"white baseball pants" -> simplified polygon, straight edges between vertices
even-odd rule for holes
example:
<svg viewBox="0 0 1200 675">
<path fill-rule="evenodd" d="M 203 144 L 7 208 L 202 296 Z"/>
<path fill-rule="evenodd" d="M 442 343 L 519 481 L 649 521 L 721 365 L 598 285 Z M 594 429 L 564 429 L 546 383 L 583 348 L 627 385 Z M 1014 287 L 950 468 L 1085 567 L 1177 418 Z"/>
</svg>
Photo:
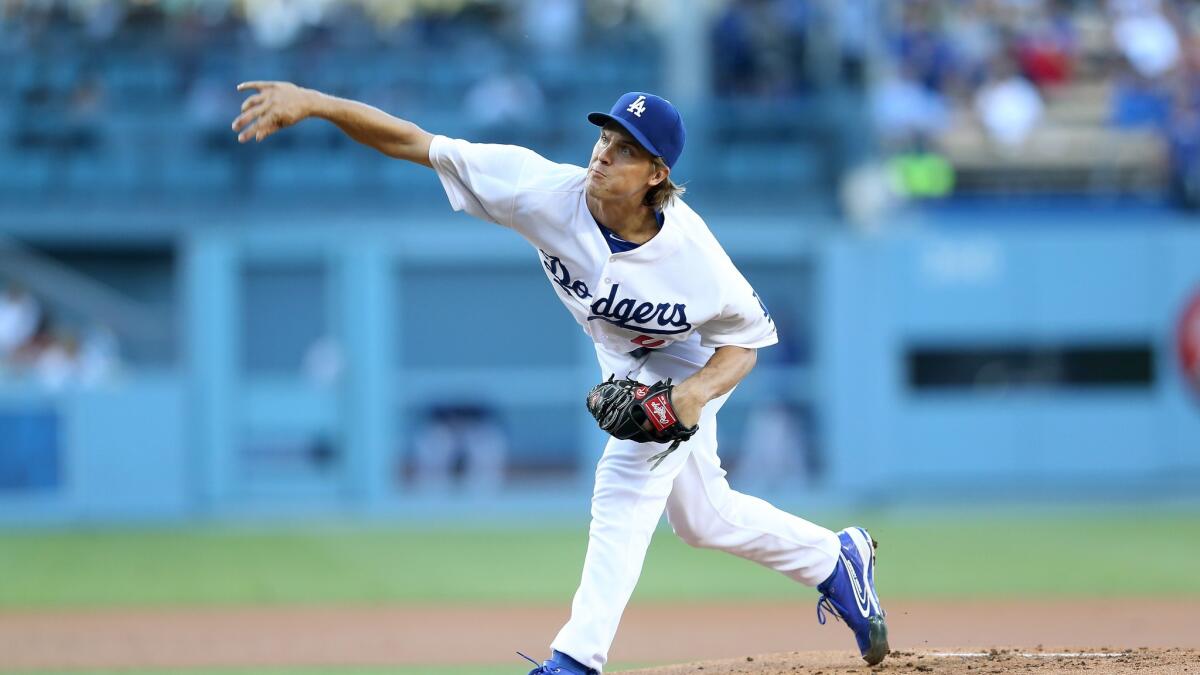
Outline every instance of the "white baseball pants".
<svg viewBox="0 0 1200 675">
<path fill-rule="evenodd" d="M 782 511 L 760 499 L 731 490 L 717 455 L 716 415 L 730 394 L 725 395 L 704 406 L 697 434 L 652 470 L 647 458 L 665 446 L 610 439 L 596 469 L 588 547 L 579 588 L 574 597 L 570 618 L 551 646 L 593 669 L 602 670 L 623 612 L 637 582 L 651 537 L 665 509 L 673 532 L 691 546 L 723 550 L 771 568 L 811 587 L 827 579 L 835 567 L 841 544 L 834 532 Z M 630 376 L 648 384 L 671 376 L 677 383 L 699 370 L 699 366 L 656 352 L 643 362 L 597 348 L 603 378 Z"/>
</svg>

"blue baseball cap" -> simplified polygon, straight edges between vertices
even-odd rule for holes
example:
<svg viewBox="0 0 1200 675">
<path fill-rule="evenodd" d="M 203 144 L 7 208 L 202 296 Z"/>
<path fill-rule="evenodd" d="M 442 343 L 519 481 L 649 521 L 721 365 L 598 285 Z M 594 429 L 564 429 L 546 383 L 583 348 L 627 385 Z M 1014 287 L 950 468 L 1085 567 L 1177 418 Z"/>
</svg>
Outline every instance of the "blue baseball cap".
<svg viewBox="0 0 1200 675">
<path fill-rule="evenodd" d="M 669 168 L 673 168 L 683 150 L 686 134 L 682 119 L 677 109 L 667 100 L 655 95 L 641 92 L 628 92 L 619 98 L 609 113 L 593 112 L 588 115 L 588 121 L 602 127 L 610 122 L 615 122 L 628 132 L 645 148 L 654 155 L 660 157 Z"/>
</svg>

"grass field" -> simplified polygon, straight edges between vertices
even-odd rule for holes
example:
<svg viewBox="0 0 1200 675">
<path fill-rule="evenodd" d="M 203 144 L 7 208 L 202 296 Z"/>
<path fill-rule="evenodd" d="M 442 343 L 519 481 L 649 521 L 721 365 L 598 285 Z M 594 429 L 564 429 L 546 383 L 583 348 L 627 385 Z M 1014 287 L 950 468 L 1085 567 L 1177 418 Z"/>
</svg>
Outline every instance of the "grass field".
<svg viewBox="0 0 1200 675">
<path fill-rule="evenodd" d="M 38 531 L 8 531 L 0 535 L 0 608 L 138 605 L 457 602 L 566 603 L 576 585 L 586 544 L 586 528 L 486 530 L 327 526 L 265 529 L 217 528 Z M 1084 597 L 1200 595 L 1200 575 L 1188 573 L 1200 557 L 1200 514 L 1150 511 L 1044 516 L 912 517 L 860 516 L 880 543 L 879 589 L 889 598 Z M 634 600 L 702 601 L 772 599 L 810 593 L 780 576 L 723 553 L 689 549 L 665 530 L 655 537 Z"/>
<path fill-rule="evenodd" d="M 26 530 L 0 531 L 0 609 L 143 606 L 324 604 L 329 603 L 542 603 L 567 605 L 576 585 L 586 544 L 586 526 L 512 529 L 419 528 L 408 525 L 292 525 L 285 526 Z M 1200 556 L 1200 512 L 1148 510 L 1105 510 L 1089 513 L 947 516 L 859 514 L 818 519 L 830 523 L 864 522 L 880 541 L 879 589 L 885 599 L 913 598 L 1200 597 L 1200 576 L 1191 572 Z M 811 591 L 752 564 L 721 553 L 688 549 L 665 529 L 656 535 L 634 600 L 689 602 L 811 599 Z M 140 675 L 167 672 L 192 675 L 510 675 L 527 671 L 515 656 L 512 662 L 489 667 L 456 667 L 137 670 Z M 617 662 L 610 672 L 635 667 Z"/>
</svg>

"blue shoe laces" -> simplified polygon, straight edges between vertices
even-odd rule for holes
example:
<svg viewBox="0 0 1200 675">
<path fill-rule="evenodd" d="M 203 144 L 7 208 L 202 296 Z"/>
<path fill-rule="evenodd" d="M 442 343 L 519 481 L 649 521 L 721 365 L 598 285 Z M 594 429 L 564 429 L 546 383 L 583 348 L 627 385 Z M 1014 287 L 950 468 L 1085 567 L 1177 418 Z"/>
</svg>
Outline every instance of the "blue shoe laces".
<svg viewBox="0 0 1200 675">
<path fill-rule="evenodd" d="M 561 668 L 547 666 L 539 663 L 530 657 L 518 651 L 516 653 L 523 658 L 534 664 L 535 669 L 528 674 L 531 675 L 552 675 L 563 672 Z"/>
<path fill-rule="evenodd" d="M 822 595 L 818 600 L 816 609 L 819 625 L 825 625 L 826 621 L 825 614 L 827 610 L 836 620 L 844 622 L 844 620 L 841 613 L 828 595 Z"/>
</svg>

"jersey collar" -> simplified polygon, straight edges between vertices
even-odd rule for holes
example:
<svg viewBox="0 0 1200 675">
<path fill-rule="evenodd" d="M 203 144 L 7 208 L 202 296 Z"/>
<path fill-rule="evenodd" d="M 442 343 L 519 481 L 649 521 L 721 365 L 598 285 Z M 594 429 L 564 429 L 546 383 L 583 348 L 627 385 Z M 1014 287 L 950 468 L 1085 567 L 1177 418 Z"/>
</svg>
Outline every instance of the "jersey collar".
<svg viewBox="0 0 1200 675">
<path fill-rule="evenodd" d="M 678 250 L 679 244 L 680 229 L 677 216 L 673 218 L 671 212 L 674 208 L 669 206 L 661 213 L 662 217 L 660 230 L 651 239 L 631 250 L 617 253 L 610 253 L 611 258 L 633 259 L 645 261 L 656 260 L 663 258 Z M 609 250 L 608 242 L 598 223 L 587 207 L 585 194 L 581 203 L 581 207 L 588 215 L 588 219 L 592 225 L 591 229 L 594 236 L 600 240 L 605 251 Z"/>
</svg>

